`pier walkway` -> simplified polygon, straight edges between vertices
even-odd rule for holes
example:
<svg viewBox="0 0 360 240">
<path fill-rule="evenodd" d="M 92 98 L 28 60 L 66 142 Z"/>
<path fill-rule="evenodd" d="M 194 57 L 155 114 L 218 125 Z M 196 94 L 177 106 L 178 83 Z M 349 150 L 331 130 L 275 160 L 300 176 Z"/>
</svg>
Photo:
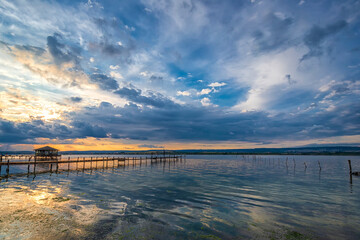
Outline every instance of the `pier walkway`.
<svg viewBox="0 0 360 240">
<path fill-rule="evenodd" d="M 124 165 L 137 164 L 147 164 L 160 163 L 181 161 L 185 160 L 186 157 L 182 155 L 159 155 L 139 157 L 117 157 L 113 156 L 109 157 L 100 157 L 96 156 L 92 157 L 77 157 L 73 158 L 69 157 L 62 159 L 50 159 L 46 160 L 42 159 L 40 160 L 33 156 L 27 156 L 23 155 L 19 156 L 11 155 L 6 156 L 0 156 L 0 179 L 11 177 L 10 172 L 10 166 L 27 166 L 27 174 L 31 173 L 36 174 L 36 167 L 46 170 L 41 172 L 56 172 L 61 171 L 80 170 L 91 169 L 106 168 Z M 5 174 L 2 174 L 2 168 L 5 168 Z"/>
</svg>

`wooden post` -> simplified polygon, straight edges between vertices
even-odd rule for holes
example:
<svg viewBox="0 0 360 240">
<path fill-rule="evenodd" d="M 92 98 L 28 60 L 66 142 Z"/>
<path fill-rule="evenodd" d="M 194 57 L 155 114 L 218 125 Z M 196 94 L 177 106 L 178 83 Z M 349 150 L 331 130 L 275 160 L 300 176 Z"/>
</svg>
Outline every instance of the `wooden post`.
<svg viewBox="0 0 360 240">
<path fill-rule="evenodd" d="M 351 160 L 348 160 L 349 168 L 349 174 L 352 175 L 352 171 Z"/>
<path fill-rule="evenodd" d="M 92 169 L 92 156 L 90 159 L 90 169 Z"/>
<path fill-rule="evenodd" d="M 28 163 L 29 161 L 28 166 L 28 176 L 30 172 L 30 163 L 31 157 L 29 157 Z"/>
<path fill-rule="evenodd" d="M 70 157 L 68 157 L 68 172 L 70 169 Z"/>
<path fill-rule="evenodd" d="M 52 173 L 52 163 L 50 163 L 50 173 Z"/>
<path fill-rule="evenodd" d="M 105 157 L 103 157 L 103 170 L 105 167 L 105 163 L 104 160 L 105 162 Z"/>
<path fill-rule="evenodd" d="M 109 158 L 107 156 L 106 167 L 107 168 L 108 168 L 108 164 Z"/>
<path fill-rule="evenodd" d="M 58 173 L 58 157 L 56 157 L 56 173 Z"/>
<path fill-rule="evenodd" d="M 350 183 L 352 186 L 352 173 L 351 160 L 348 160 L 349 167 L 349 171 Z"/>
<path fill-rule="evenodd" d="M 76 163 L 76 170 L 78 170 L 78 164 L 79 158 L 78 156 Z"/>
<path fill-rule="evenodd" d="M 34 179 L 36 175 L 36 163 L 37 165 L 36 160 L 37 159 L 35 155 L 34 160 L 34 169 L 33 167 L 34 175 Z"/>
<path fill-rule="evenodd" d="M 306 162 L 305 161 L 304 163 L 305 171 L 307 168 Z"/>
<path fill-rule="evenodd" d="M 9 176 L 9 158 L 7 161 L 7 167 L 6 172 L 8 178 Z"/>
<path fill-rule="evenodd" d="M 321 171 L 322 170 L 321 165 L 319 160 L 318 159 L 319 171 Z"/>
</svg>

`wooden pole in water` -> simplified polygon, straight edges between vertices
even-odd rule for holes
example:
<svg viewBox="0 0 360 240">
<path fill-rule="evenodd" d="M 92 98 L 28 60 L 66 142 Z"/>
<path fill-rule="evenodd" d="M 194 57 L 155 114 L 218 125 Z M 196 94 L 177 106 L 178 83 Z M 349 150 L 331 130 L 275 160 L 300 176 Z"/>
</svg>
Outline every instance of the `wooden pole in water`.
<svg viewBox="0 0 360 240">
<path fill-rule="evenodd" d="M 348 160 L 349 168 L 349 174 L 352 175 L 352 171 L 351 160 Z"/>
<path fill-rule="evenodd" d="M 349 168 L 350 183 L 352 186 L 352 173 L 351 160 L 348 160 Z"/>
<path fill-rule="evenodd" d="M 70 157 L 68 157 L 68 172 L 70 169 Z"/>
<path fill-rule="evenodd" d="M 8 178 L 9 176 L 9 158 L 7 161 L 7 167 L 6 172 Z"/>
<path fill-rule="evenodd" d="M 90 169 L 92 169 L 92 156 L 90 159 Z"/>
<path fill-rule="evenodd" d="M 29 161 L 28 166 L 28 176 L 30 172 L 30 163 L 31 157 L 29 157 L 28 163 Z"/>
<path fill-rule="evenodd" d="M 34 169 L 33 167 L 34 175 L 34 179 L 36 175 L 36 161 L 37 159 L 35 155 L 34 160 Z"/>
<path fill-rule="evenodd" d="M 78 170 L 78 168 L 79 156 L 77 159 L 76 166 L 76 170 Z"/>
<path fill-rule="evenodd" d="M 319 171 L 321 171 L 322 170 L 321 165 L 319 160 L 318 159 Z"/>
<path fill-rule="evenodd" d="M 304 163 L 305 171 L 307 168 L 306 162 L 305 161 Z"/>
<path fill-rule="evenodd" d="M 56 157 L 56 173 L 58 173 L 58 157 Z"/>
</svg>

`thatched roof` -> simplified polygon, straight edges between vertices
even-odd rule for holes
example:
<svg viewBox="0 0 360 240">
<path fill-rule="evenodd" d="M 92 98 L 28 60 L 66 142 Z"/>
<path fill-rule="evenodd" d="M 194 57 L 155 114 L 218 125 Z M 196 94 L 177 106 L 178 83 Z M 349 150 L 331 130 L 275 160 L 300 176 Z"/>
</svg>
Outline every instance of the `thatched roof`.
<svg viewBox="0 0 360 240">
<path fill-rule="evenodd" d="M 49 146 L 46 146 L 41 148 L 35 149 L 33 150 L 37 151 L 39 150 L 46 151 L 60 151 L 57 149 L 53 148 Z"/>
</svg>

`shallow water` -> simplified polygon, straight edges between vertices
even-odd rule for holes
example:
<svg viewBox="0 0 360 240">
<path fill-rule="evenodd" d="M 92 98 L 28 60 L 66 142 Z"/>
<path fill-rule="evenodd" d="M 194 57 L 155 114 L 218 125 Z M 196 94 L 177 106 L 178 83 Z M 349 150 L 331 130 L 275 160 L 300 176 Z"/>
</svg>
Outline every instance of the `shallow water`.
<svg viewBox="0 0 360 240">
<path fill-rule="evenodd" d="M 37 174 L 35 179 L 33 175 L 12 177 L 1 181 L 0 190 L 0 239 L 187 239 L 360 239 L 360 177 L 353 177 L 351 185 L 349 179 L 347 159 L 352 159 L 353 170 L 360 171 L 360 156 L 354 156 L 260 156 L 212 156 L 187 156 L 186 161 L 167 163 L 118 166 L 106 169 Z M 22 168 L 12 168 L 13 172 L 21 172 Z M 318 160 L 322 166 L 319 172 Z"/>
</svg>

